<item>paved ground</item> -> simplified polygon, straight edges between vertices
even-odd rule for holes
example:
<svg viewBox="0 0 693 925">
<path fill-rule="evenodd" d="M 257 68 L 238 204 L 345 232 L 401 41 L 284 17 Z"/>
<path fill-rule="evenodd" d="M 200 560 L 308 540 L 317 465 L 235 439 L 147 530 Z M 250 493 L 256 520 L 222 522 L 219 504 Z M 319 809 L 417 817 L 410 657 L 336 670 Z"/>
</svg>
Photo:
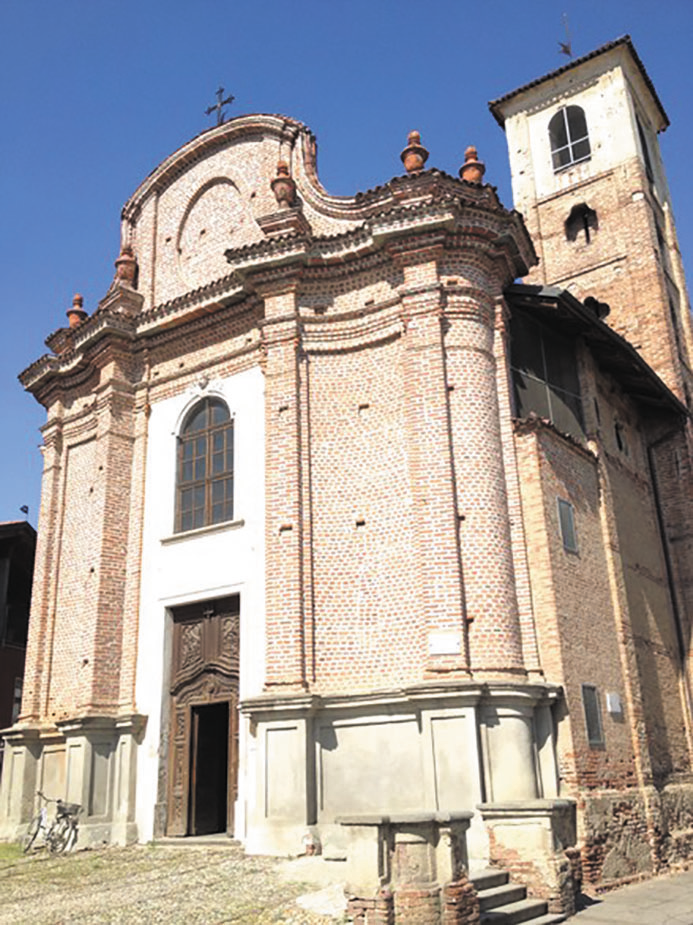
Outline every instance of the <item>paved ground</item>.
<svg viewBox="0 0 693 925">
<path fill-rule="evenodd" d="M 682 874 L 664 876 L 625 887 L 599 897 L 593 904 L 568 920 L 573 925 L 693 925 L 693 870 Z"/>
<path fill-rule="evenodd" d="M 81 925 L 164 923 L 171 925 L 309 925 L 323 925 L 343 921 L 343 916 L 322 915 L 310 910 L 329 902 L 330 895 L 314 897 L 319 886 L 287 880 L 280 860 L 245 856 L 239 847 L 202 847 L 136 846 L 124 849 L 108 848 L 51 858 L 42 849 L 25 858 L 14 846 L 0 845 L 0 924 L 9 925 L 65 925 L 72 922 Z M 341 907 L 343 889 L 334 888 L 331 906 Z"/>
<path fill-rule="evenodd" d="M 0 845 L 0 925 L 84 925 L 162 923 L 169 925 L 331 925 L 342 922 L 343 887 L 338 884 L 323 890 L 316 881 L 314 858 L 291 862 L 259 857 L 246 857 L 238 846 L 202 845 L 192 847 L 136 846 L 124 849 L 110 848 L 51 858 L 42 849 L 25 858 L 15 846 Z M 594 903 L 568 921 L 573 925 L 693 925 L 693 871 L 646 881 L 600 896 Z"/>
</svg>

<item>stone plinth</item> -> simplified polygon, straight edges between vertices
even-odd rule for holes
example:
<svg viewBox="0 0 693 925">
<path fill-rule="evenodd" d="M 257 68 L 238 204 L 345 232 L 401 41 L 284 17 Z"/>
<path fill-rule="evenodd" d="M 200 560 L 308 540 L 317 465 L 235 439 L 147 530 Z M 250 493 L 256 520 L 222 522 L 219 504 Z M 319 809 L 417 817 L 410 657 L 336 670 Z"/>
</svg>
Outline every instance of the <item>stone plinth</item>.
<svg viewBox="0 0 693 925">
<path fill-rule="evenodd" d="M 563 799 L 480 804 L 479 808 L 489 833 L 490 862 L 510 872 L 513 878 L 525 884 L 530 894 L 547 900 L 550 912 L 572 915 L 575 910 L 575 894 L 579 891 L 580 877 L 576 850 L 575 801 Z"/>
</svg>

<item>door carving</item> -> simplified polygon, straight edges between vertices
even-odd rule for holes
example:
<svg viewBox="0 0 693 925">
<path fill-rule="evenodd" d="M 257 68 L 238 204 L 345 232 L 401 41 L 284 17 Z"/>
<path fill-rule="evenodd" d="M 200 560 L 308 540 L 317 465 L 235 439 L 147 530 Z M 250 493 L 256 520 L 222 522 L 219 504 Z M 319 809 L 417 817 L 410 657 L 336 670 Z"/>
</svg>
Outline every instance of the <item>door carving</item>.
<svg viewBox="0 0 693 925">
<path fill-rule="evenodd" d="M 170 720 L 167 831 L 169 835 L 201 834 L 201 827 L 209 828 L 211 815 L 220 819 L 218 830 L 233 832 L 233 807 L 237 795 L 239 646 L 240 631 L 239 595 L 174 608 L 170 694 Z M 209 773 L 210 751 L 218 739 L 219 755 L 225 766 L 223 775 L 218 772 L 208 780 L 203 776 Z M 228 710 L 204 710 L 205 706 L 228 704 Z M 200 728 L 204 731 L 204 746 L 200 745 Z"/>
</svg>

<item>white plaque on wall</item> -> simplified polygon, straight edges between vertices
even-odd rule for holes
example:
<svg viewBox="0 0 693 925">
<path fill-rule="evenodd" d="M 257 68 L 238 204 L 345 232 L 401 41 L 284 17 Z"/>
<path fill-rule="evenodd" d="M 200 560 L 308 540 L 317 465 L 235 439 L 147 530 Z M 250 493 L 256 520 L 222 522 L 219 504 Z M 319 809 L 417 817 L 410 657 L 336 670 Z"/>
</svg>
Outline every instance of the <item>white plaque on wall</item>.
<svg viewBox="0 0 693 925">
<path fill-rule="evenodd" d="M 458 632 L 431 632 L 428 636 L 428 647 L 430 655 L 459 655 L 461 652 L 461 634 Z"/>
</svg>

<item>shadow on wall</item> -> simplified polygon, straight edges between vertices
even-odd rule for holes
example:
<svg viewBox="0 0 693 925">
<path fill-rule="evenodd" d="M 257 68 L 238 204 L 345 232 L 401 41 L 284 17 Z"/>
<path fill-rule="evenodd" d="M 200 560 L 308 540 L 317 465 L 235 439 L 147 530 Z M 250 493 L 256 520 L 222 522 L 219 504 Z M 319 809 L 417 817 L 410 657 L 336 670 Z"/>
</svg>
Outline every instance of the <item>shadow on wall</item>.
<svg viewBox="0 0 693 925">
<path fill-rule="evenodd" d="M 636 492 L 633 482 L 626 473 L 611 471 L 615 523 L 639 682 L 641 688 L 643 715 L 647 732 L 646 739 L 654 785 L 660 789 L 674 773 L 688 771 L 689 763 L 680 681 L 681 667 L 676 630 L 671 604 L 666 570 L 656 515 L 649 497 L 642 488 L 637 488 L 639 504 L 634 503 Z"/>
</svg>

